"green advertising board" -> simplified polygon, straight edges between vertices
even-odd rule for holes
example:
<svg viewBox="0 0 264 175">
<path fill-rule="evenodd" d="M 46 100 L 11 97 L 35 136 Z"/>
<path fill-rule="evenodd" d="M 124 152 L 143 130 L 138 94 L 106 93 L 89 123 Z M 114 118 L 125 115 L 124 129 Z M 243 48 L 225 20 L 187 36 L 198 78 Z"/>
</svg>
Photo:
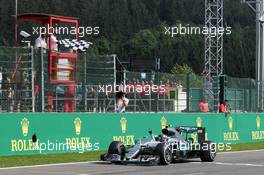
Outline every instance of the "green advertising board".
<svg viewBox="0 0 264 175">
<path fill-rule="evenodd" d="M 121 141 L 128 145 L 134 144 L 136 139 L 142 138 L 147 135 L 150 128 L 156 135 L 160 134 L 162 128 L 168 125 L 175 126 L 201 126 L 206 127 L 206 138 L 219 143 L 236 143 L 264 141 L 264 114 L 234 114 L 188 113 L 125 113 L 123 114 L 111 113 L 24 113 L 0 113 L 0 155 L 42 154 L 72 152 L 78 152 L 102 150 L 106 150 L 110 142 L 114 140 Z M 36 137 L 36 142 L 32 142 L 32 138 Z M 193 134 L 192 136 L 195 140 L 197 136 Z"/>
</svg>

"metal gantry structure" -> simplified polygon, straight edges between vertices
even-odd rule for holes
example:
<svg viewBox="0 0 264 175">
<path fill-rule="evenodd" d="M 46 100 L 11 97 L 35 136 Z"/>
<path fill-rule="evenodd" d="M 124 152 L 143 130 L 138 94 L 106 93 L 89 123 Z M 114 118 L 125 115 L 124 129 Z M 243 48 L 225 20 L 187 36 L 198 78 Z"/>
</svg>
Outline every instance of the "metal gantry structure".
<svg viewBox="0 0 264 175">
<path fill-rule="evenodd" d="M 214 103 L 214 109 L 216 110 L 217 109 L 217 105 L 219 101 L 219 88 L 218 88 L 213 85 L 217 82 L 214 81 L 214 77 L 217 77 L 223 74 L 223 34 L 219 33 L 218 30 L 219 28 L 223 27 L 223 0 L 205 0 L 205 27 L 210 30 L 209 31 L 205 36 L 205 61 L 203 73 L 204 81 L 204 95 L 207 96 L 209 101 Z"/>
<path fill-rule="evenodd" d="M 263 111 L 264 107 L 264 100 L 263 102 L 264 94 L 264 47 L 264 25 L 263 27 L 264 19 L 264 0 L 242 0 L 242 4 L 243 3 L 247 4 L 250 8 L 256 15 L 256 70 L 257 90 L 257 107 L 259 111 Z"/>
</svg>

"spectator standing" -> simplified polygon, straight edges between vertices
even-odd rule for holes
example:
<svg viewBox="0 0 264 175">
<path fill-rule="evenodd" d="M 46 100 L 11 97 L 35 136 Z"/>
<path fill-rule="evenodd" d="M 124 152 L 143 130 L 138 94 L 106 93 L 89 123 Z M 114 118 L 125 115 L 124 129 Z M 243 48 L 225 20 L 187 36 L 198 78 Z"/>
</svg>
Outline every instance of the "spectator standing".
<svg viewBox="0 0 264 175">
<path fill-rule="evenodd" d="M 226 100 L 220 104 L 219 107 L 219 112 L 222 113 L 228 113 L 229 112 L 228 109 L 228 100 Z"/>
<path fill-rule="evenodd" d="M 11 84 L 8 90 L 8 98 L 7 103 L 8 101 L 7 105 L 9 106 L 7 106 L 8 110 L 6 111 L 11 112 L 13 112 L 14 108 L 14 91 L 11 86 Z"/>
<path fill-rule="evenodd" d="M 140 89 L 142 90 L 141 95 L 144 96 L 146 92 L 146 88 L 145 90 L 146 85 L 144 81 L 143 79 L 140 85 Z"/>
<path fill-rule="evenodd" d="M 130 100 L 125 97 L 125 93 L 121 91 L 119 92 L 117 92 L 116 95 L 116 112 L 121 113 L 125 112 L 125 109 L 128 105 L 129 101 Z"/>
<path fill-rule="evenodd" d="M 50 93 L 48 97 L 48 112 L 53 112 L 54 106 L 53 107 L 53 102 L 54 98 L 53 97 L 53 93 Z"/>
<path fill-rule="evenodd" d="M 160 81 L 159 84 L 159 96 L 163 95 L 164 91 L 164 87 L 162 81 Z"/>
<path fill-rule="evenodd" d="M 52 44 L 51 45 L 50 49 L 51 47 L 51 51 L 59 52 L 58 51 L 58 41 L 55 31 L 54 34 L 53 32 L 49 38 L 48 36 L 47 42 L 48 40 L 47 44 L 47 48 L 49 48 L 49 44 L 50 44 Z M 51 38 L 51 43 L 50 40 Z"/>
<path fill-rule="evenodd" d="M 33 47 L 38 48 L 42 48 L 47 49 L 47 44 L 46 39 L 44 34 L 41 34 L 35 41 L 35 46 Z"/>
<path fill-rule="evenodd" d="M 201 112 L 209 112 L 209 109 L 208 104 L 206 98 L 202 100 L 201 99 L 199 106 L 200 113 Z"/>
<path fill-rule="evenodd" d="M 1 84 L 2 96 L 4 100 L 3 104 L 2 105 L 2 109 L 8 111 L 10 111 L 9 98 L 8 99 L 9 93 L 9 89 L 11 86 L 11 81 L 7 74 L 7 70 L 5 69 L 3 69 L 2 72 L 2 82 Z"/>
<path fill-rule="evenodd" d="M 52 34 L 51 37 L 51 50 L 54 51 L 58 51 L 58 42 L 57 38 L 55 34 Z"/>
<path fill-rule="evenodd" d="M 65 112 L 75 112 L 75 105 L 74 101 L 75 93 L 75 85 L 70 85 L 66 88 L 66 92 L 65 107 Z"/>
<path fill-rule="evenodd" d="M 170 87 L 170 83 L 169 79 L 168 79 L 165 84 L 165 91 L 167 97 L 169 94 Z"/>
<path fill-rule="evenodd" d="M 150 94 L 154 93 L 153 92 L 154 81 L 153 83 L 152 79 L 149 83 L 150 90 Z"/>
</svg>

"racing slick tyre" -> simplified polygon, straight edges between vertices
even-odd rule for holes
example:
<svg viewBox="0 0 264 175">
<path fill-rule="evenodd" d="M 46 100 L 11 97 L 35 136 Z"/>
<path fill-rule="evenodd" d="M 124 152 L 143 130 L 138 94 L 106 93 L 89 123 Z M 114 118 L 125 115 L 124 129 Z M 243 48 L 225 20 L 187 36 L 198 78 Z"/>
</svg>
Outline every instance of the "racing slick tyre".
<svg viewBox="0 0 264 175">
<path fill-rule="evenodd" d="M 216 154 L 216 148 L 215 144 L 214 144 L 210 141 L 204 141 L 206 142 L 202 142 L 201 144 L 200 159 L 204 162 L 213 162 L 215 160 Z M 202 148 L 206 148 L 205 150 Z"/>
<path fill-rule="evenodd" d="M 157 164 L 162 165 L 169 165 L 172 161 L 172 152 L 170 146 L 165 144 L 166 143 L 160 143 L 156 146 L 155 150 L 155 154 L 160 156 L 159 163 Z"/>
<path fill-rule="evenodd" d="M 126 149 L 123 143 L 118 141 L 113 141 L 109 146 L 108 150 L 108 154 L 116 154 L 120 155 L 122 161 L 123 160 L 125 159 Z"/>
</svg>

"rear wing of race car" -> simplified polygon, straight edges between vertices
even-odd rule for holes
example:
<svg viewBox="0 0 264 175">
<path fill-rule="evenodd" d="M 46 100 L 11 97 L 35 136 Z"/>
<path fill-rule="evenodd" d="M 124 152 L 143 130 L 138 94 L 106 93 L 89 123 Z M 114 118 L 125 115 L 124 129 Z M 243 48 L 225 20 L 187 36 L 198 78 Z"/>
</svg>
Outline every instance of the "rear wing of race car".
<svg viewBox="0 0 264 175">
<path fill-rule="evenodd" d="M 182 132 L 187 133 L 194 133 L 196 132 L 198 136 L 198 142 L 204 142 L 205 140 L 205 132 L 206 134 L 205 129 L 205 127 L 198 127 L 182 126 L 178 126 L 180 127 L 176 127 L 176 129 Z"/>
</svg>

